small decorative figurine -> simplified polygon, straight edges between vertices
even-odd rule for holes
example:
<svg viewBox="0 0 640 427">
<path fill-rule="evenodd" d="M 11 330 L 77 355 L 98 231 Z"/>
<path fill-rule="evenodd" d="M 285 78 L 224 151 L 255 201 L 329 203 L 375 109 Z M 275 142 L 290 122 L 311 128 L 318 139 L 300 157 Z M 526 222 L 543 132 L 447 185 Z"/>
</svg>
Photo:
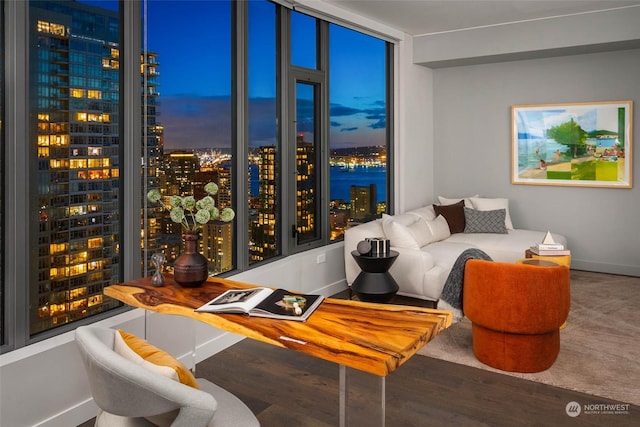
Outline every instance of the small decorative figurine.
<svg viewBox="0 0 640 427">
<path fill-rule="evenodd" d="M 155 271 L 152 277 L 152 285 L 159 287 L 164 285 L 165 281 L 164 277 L 162 273 L 163 266 L 166 260 L 165 254 L 161 253 L 154 253 L 151 257 L 151 261 L 155 268 Z"/>
</svg>

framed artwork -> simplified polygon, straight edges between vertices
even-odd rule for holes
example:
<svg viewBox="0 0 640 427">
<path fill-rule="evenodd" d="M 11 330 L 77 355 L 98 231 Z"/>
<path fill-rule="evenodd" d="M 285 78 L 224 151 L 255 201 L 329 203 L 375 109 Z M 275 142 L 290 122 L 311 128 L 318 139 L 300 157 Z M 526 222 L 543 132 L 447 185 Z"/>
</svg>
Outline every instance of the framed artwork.
<svg viewBox="0 0 640 427">
<path fill-rule="evenodd" d="M 632 101 L 528 105 L 516 105 L 512 107 L 512 184 L 518 184 L 595 187 L 632 188 Z"/>
</svg>

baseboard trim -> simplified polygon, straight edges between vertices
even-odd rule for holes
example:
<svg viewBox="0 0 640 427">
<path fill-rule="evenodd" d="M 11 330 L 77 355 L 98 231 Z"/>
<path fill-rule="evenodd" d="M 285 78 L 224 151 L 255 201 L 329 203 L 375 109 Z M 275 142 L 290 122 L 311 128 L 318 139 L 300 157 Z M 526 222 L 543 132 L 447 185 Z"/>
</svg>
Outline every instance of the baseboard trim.
<svg viewBox="0 0 640 427">
<path fill-rule="evenodd" d="M 36 427 L 62 427 L 77 426 L 97 416 L 98 408 L 92 397 L 82 402 L 66 409 L 62 412 L 33 425 Z"/>
<path fill-rule="evenodd" d="M 572 259 L 571 264 L 572 269 L 613 274 L 637 277 L 640 277 L 640 266 L 609 264 L 580 260 L 576 259 Z"/>
</svg>

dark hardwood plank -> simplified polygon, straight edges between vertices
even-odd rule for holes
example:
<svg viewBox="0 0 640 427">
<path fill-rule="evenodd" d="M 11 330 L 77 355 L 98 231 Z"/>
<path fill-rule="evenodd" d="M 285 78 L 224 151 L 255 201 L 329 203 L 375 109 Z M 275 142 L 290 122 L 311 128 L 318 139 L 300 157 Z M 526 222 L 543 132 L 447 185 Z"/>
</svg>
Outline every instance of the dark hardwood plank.
<svg viewBox="0 0 640 427">
<path fill-rule="evenodd" d="M 569 425 L 592 426 L 625 426 L 640 425 L 640 407 L 629 405 L 629 415 L 610 415 L 582 414 L 575 418 L 568 417 L 565 410 L 566 405 L 573 401 L 583 404 L 617 403 L 610 400 L 422 356 L 415 356 L 387 377 L 387 427 L 428 426 L 520 426 L 524 425 L 555 426 Z M 197 365 L 197 376 L 207 378 L 236 394 L 256 413 L 263 427 L 278 427 L 287 425 L 306 426 L 338 426 L 338 367 L 332 363 L 251 340 L 244 340 Z M 363 397 L 364 405 L 368 394 L 365 389 Z"/>
</svg>

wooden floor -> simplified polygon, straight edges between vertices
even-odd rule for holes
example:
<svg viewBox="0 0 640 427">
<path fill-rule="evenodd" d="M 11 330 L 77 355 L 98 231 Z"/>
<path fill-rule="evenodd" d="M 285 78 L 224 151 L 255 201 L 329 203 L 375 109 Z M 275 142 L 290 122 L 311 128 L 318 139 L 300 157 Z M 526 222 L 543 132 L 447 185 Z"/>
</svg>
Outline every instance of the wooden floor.
<svg viewBox="0 0 640 427">
<path fill-rule="evenodd" d="M 614 403 L 609 400 L 422 356 L 416 356 L 386 378 L 387 414 L 386 419 L 388 427 L 465 426 L 640 426 L 640 407 L 629 405 L 629 415 L 608 415 L 582 414 L 575 418 L 569 417 L 564 409 L 573 400 L 581 405 L 591 404 Z M 197 365 L 197 376 L 207 378 L 236 394 L 256 413 L 263 427 L 301 426 L 338 426 L 338 367 L 334 364 L 288 350 L 247 339 Z M 371 421 L 365 419 L 357 425 L 369 426 Z M 363 398 L 371 394 L 364 391 Z"/>
<path fill-rule="evenodd" d="M 574 418 L 568 416 L 565 407 L 572 401 L 582 405 L 617 403 L 610 400 L 452 363 L 417 355 L 386 378 L 386 423 L 387 427 L 471 426 L 640 426 L 640 406 L 628 406 L 628 414 L 609 415 L 597 414 L 581 414 Z M 292 351 L 247 339 L 198 364 L 196 368 L 196 376 L 206 378 L 231 391 L 244 401 L 258 417 L 263 427 L 314 427 L 338 425 L 338 368 L 335 364 Z M 362 391 L 362 404 L 366 406 L 368 397 L 375 391 L 371 389 Z M 365 415 L 356 425 L 367 426 L 372 425 Z M 398 298 L 393 303 L 414 302 Z M 81 426 L 93 425 L 89 422 Z"/>
</svg>

